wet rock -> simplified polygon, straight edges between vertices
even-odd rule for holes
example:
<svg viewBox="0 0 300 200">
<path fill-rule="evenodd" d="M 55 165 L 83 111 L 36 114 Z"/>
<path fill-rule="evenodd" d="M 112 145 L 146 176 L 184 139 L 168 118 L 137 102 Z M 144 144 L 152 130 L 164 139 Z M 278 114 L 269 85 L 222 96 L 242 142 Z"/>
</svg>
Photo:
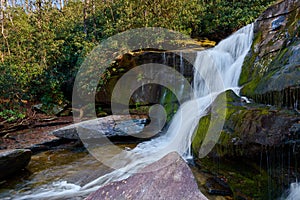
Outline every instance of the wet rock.
<svg viewBox="0 0 300 200">
<path fill-rule="evenodd" d="M 11 175 L 19 171 L 27 166 L 31 158 L 31 151 L 27 149 L 15 149 L 13 150 L 4 150 L 0 151 L 0 179 L 2 179 Z"/>
<path fill-rule="evenodd" d="M 125 199 L 138 200 L 142 199 L 145 200 L 149 199 L 163 200 L 167 199 L 178 200 L 185 200 L 208 199 L 200 192 L 190 169 L 183 159 L 176 153 L 172 152 L 161 159 L 146 167 L 136 174 L 124 180 L 112 183 L 104 186 L 86 198 L 86 200 L 107 199 Z M 167 167 L 160 167 L 165 166 Z"/>
<path fill-rule="evenodd" d="M 272 21 L 272 31 L 273 31 L 279 28 L 283 25 L 285 21 L 285 17 L 283 16 L 279 16 L 279 17 Z"/>
<path fill-rule="evenodd" d="M 113 67 L 110 78 L 104 86 L 105 90 L 102 90 L 96 93 L 95 100 L 97 103 L 104 104 L 110 104 L 111 100 L 112 92 L 116 89 L 120 91 L 128 91 L 127 86 L 122 84 L 116 87 L 116 84 L 124 74 L 132 69 L 137 66 L 141 66 L 145 64 L 159 64 L 171 67 L 179 72 L 184 75 L 187 80 L 191 81 L 193 74 L 193 64 L 195 60 L 197 51 L 195 51 L 191 50 L 175 51 L 169 51 L 165 52 L 161 51 L 156 51 L 134 52 L 125 54 L 119 57 L 115 63 Z M 131 75 L 133 76 L 127 79 L 136 80 L 140 87 L 143 83 L 145 86 L 137 88 L 131 96 L 129 104 L 131 106 L 135 106 L 137 103 L 141 105 L 146 105 L 160 103 L 160 99 L 162 95 L 162 91 L 164 87 L 156 83 L 152 84 L 153 80 L 145 77 L 141 78 L 139 73 Z M 173 85 L 180 85 L 175 82 L 174 74 L 165 73 L 161 70 L 162 77 L 157 78 L 157 80 L 162 79 L 167 80 L 174 81 Z M 194 47 L 194 45 L 184 45 L 187 47 Z M 196 50 L 203 50 L 204 48 L 198 45 L 198 46 L 202 48 Z"/>
<path fill-rule="evenodd" d="M 224 180 L 223 178 L 215 177 L 211 178 L 210 178 L 206 181 L 205 186 L 209 194 L 218 195 L 226 196 L 228 195 L 232 195 L 232 192 L 229 186 Z"/>
<path fill-rule="evenodd" d="M 295 135 L 297 134 L 300 135 L 300 121 L 297 123 L 293 124 L 291 128 L 290 127 L 289 132 Z"/>
<path fill-rule="evenodd" d="M 67 126 L 56 130 L 52 132 L 55 137 L 75 140 L 82 139 L 104 138 L 105 137 L 117 137 L 136 136 L 141 133 L 144 127 L 147 122 L 147 118 L 145 116 L 115 115 L 104 117 L 91 120 L 85 121 Z M 79 136 L 78 132 L 80 134 L 80 138 Z"/>
<path fill-rule="evenodd" d="M 29 147 L 28 150 L 29 148 L 32 152 L 32 154 L 36 154 L 40 152 L 52 150 L 63 149 L 70 149 L 81 148 L 83 145 L 80 140 L 71 140 L 62 138 L 58 138 L 50 141 L 47 141 L 39 144 L 35 144 Z"/>
<path fill-rule="evenodd" d="M 254 27 L 254 40 L 250 51 L 246 57 L 244 62 L 240 79 L 240 84 L 243 85 L 242 94 L 255 100 L 256 102 L 261 103 L 275 105 L 281 107 L 300 108 L 299 101 L 300 103 L 300 69 L 300 40 L 299 36 L 300 32 L 300 2 L 293 0 L 284 0 L 276 3 L 265 11 L 256 21 Z"/>
<path fill-rule="evenodd" d="M 300 115 L 294 111 L 261 104 L 249 103 L 244 102 L 231 91 L 227 91 L 226 94 L 227 98 L 225 122 L 218 141 L 210 153 L 210 155 L 220 157 L 224 156 L 231 157 L 242 156 L 254 158 L 260 155 L 262 149 L 282 147 L 291 143 L 300 143 L 299 139 L 300 139 L 299 131 Z M 193 145 L 194 152 L 199 152 L 206 133 L 207 129 L 211 122 L 211 112 L 210 114 L 200 119 L 199 126 L 194 138 Z"/>
</svg>

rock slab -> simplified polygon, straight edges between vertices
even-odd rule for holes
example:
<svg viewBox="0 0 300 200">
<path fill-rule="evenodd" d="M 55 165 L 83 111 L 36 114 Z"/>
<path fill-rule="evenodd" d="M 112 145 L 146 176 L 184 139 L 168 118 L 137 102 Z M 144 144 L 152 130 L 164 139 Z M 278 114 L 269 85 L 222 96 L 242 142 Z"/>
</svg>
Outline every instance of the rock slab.
<svg viewBox="0 0 300 200">
<path fill-rule="evenodd" d="M 194 177 L 189 167 L 181 157 L 175 152 L 171 152 L 161 159 L 151 164 L 143 169 L 138 173 L 124 180 L 108 184 L 102 187 L 95 192 L 88 196 L 85 200 L 96 200 L 100 199 L 107 200 L 129 200 L 127 199 L 136 200 L 164 200 L 168 199 L 173 200 L 205 200 L 207 199 L 199 190 Z"/>
<path fill-rule="evenodd" d="M 2 179 L 18 171 L 19 171 L 27 166 L 31 158 L 32 153 L 30 150 L 26 149 L 15 149 L 11 150 L 4 150 L 0 151 L 0 179 Z"/>
<path fill-rule="evenodd" d="M 56 130 L 51 133 L 59 138 L 70 139 L 74 140 L 83 139 L 90 139 L 107 137 L 122 136 L 126 136 L 139 134 L 143 129 L 147 121 L 146 117 L 141 116 L 119 115 L 113 115 L 105 117 L 98 118 L 81 122 L 64 127 Z"/>
</svg>

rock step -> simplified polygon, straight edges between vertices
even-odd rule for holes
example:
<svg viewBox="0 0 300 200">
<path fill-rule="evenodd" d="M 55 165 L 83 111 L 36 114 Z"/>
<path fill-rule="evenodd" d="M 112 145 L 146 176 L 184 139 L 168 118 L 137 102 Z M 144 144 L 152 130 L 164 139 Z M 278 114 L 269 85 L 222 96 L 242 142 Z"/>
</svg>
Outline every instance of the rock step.
<svg viewBox="0 0 300 200">
<path fill-rule="evenodd" d="M 1 150 L 0 153 L 0 180 L 5 178 L 19 171 L 27 166 L 30 161 L 32 153 L 29 149 L 14 149 L 10 150 Z"/>
<path fill-rule="evenodd" d="M 178 200 L 208 200 L 200 191 L 193 175 L 189 167 L 177 152 L 171 152 L 161 159 L 144 168 L 134 175 L 124 180 L 111 183 L 104 186 L 88 196 L 85 200 L 96 200 L 100 199 L 107 200 L 122 199 L 141 200 L 139 199 L 148 200 L 163 200 L 167 199 Z"/>
<path fill-rule="evenodd" d="M 70 139 L 74 140 L 83 139 L 89 139 L 109 137 L 115 137 L 138 136 L 143 130 L 145 125 L 148 121 L 147 116 L 129 115 L 113 115 L 109 116 L 85 121 L 70 125 L 56 130 L 51 133 L 59 138 Z"/>
</svg>

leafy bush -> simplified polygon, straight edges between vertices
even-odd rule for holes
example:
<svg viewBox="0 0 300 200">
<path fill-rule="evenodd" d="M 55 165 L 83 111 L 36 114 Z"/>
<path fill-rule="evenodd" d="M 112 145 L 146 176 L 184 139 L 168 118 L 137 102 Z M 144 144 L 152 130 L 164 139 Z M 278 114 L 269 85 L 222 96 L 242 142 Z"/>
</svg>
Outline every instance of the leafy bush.
<svg viewBox="0 0 300 200">
<path fill-rule="evenodd" d="M 3 26 L 1 38 L 0 67 L 0 99 L 14 99 L 18 101 L 25 99 L 33 101 L 41 101 L 47 104 L 61 104 L 65 99 L 65 94 L 62 89 L 66 82 L 74 77 L 85 57 L 99 42 L 117 33 L 130 29 L 144 27 L 162 27 L 178 31 L 196 37 L 206 37 L 212 39 L 219 40 L 241 27 L 251 22 L 273 1 L 269 0 L 238 1 L 232 0 L 228 1 L 196 0 L 148 0 L 142 1 L 138 0 L 90 1 L 74 1 L 67 1 L 63 7 L 55 6 L 55 2 L 47 1 L 36 1 L 29 5 L 24 2 L 19 2 L 14 7 L 8 6 L 2 10 L 4 18 L 2 22 Z"/>
<path fill-rule="evenodd" d="M 13 122 L 19 119 L 21 119 L 25 118 L 26 115 L 24 113 L 9 109 L 10 110 L 4 110 L 0 112 L 0 118 L 1 118 L 7 121 L 8 122 Z"/>
</svg>

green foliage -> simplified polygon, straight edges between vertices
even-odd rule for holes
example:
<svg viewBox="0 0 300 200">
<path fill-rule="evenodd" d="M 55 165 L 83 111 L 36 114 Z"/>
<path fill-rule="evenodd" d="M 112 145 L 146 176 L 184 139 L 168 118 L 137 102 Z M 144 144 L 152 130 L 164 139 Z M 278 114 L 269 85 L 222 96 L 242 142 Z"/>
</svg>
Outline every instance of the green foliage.
<svg viewBox="0 0 300 200">
<path fill-rule="evenodd" d="M 23 113 L 16 110 L 15 110 L 7 109 L 9 110 L 4 110 L 0 112 L 0 118 L 5 119 L 3 120 L 7 120 L 7 122 L 13 122 L 19 119 L 21 119 L 25 118 L 26 115 Z"/>
<path fill-rule="evenodd" d="M 263 11 L 275 1 L 273 0 L 256 0 L 252 1 L 244 0 L 234 1 L 236 0 L 224 1 L 219 0 L 217 1 L 203 1 L 202 4 L 204 8 L 204 12 L 200 13 L 199 17 L 201 20 L 199 25 L 200 29 L 195 30 L 195 35 L 207 37 L 213 40 L 220 40 L 227 36 L 233 32 L 246 25 L 253 22 L 260 14 Z"/>
<path fill-rule="evenodd" d="M 178 31 L 196 37 L 206 37 L 214 39 L 220 39 L 244 25 L 253 21 L 264 8 L 270 4 L 271 0 L 238 1 L 219 1 L 179 0 L 170 1 L 166 0 L 151 0 L 141 1 L 135 0 L 131 1 L 125 0 L 103 1 L 79 1 L 75 0 L 66 2 L 62 8 L 49 1 L 38 1 L 26 6 L 26 1 L 15 6 L 8 6 L 2 10 L 5 17 L 1 22 L 3 26 L 0 38 L 1 43 L 0 62 L 0 99 L 7 99 L 39 101 L 48 104 L 61 104 L 66 100 L 65 88 L 68 81 L 75 77 L 77 71 L 87 54 L 100 42 L 113 35 L 133 28 L 150 27 L 162 27 Z M 106 83 L 110 76 L 110 72 L 100 79 L 100 85 Z"/>
</svg>

